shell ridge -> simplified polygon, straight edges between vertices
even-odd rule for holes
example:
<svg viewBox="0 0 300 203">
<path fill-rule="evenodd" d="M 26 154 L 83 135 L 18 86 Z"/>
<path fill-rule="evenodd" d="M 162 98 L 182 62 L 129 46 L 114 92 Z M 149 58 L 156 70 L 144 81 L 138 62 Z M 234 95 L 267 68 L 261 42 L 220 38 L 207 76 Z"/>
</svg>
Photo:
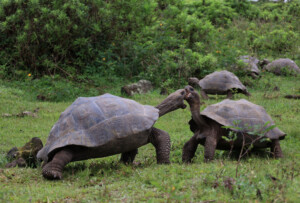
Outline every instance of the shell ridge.
<svg viewBox="0 0 300 203">
<path fill-rule="evenodd" d="M 246 100 L 247 99 L 242 99 L 237 101 L 231 100 L 226 99 L 221 102 L 209 106 L 201 112 L 201 114 L 225 126 L 232 126 L 231 130 L 239 132 L 257 132 L 257 136 L 262 132 L 275 124 L 271 117 L 267 113 L 263 107 L 252 103 Z M 276 125 L 275 128 L 268 131 L 265 134 L 268 138 L 273 139 L 282 139 L 286 134 L 280 130 Z M 270 124 L 266 125 L 267 121 Z M 234 123 L 239 120 L 240 122 Z M 235 125 L 238 128 L 234 128 Z"/>
</svg>

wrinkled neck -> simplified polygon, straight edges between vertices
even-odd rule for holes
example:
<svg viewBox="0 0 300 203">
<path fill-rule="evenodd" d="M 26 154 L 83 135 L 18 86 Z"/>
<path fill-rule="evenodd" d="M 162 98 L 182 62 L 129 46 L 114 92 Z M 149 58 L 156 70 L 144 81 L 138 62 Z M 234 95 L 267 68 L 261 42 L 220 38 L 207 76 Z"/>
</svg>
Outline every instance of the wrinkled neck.
<svg viewBox="0 0 300 203">
<path fill-rule="evenodd" d="M 173 109 L 171 104 L 168 100 L 168 99 L 164 100 L 164 101 L 155 107 L 158 109 L 159 109 L 159 117 L 160 117 L 176 109 Z"/>
<path fill-rule="evenodd" d="M 177 101 L 174 101 L 174 100 L 170 98 L 166 98 L 163 102 L 156 106 L 157 109 L 159 109 L 159 117 L 160 117 L 166 114 L 179 108 L 181 108 L 177 105 L 179 105 Z"/>
<path fill-rule="evenodd" d="M 195 122 L 200 128 L 208 126 L 208 125 L 201 114 L 200 113 L 200 103 L 196 103 L 194 104 L 190 104 L 190 108 L 192 116 L 192 117 Z"/>
</svg>

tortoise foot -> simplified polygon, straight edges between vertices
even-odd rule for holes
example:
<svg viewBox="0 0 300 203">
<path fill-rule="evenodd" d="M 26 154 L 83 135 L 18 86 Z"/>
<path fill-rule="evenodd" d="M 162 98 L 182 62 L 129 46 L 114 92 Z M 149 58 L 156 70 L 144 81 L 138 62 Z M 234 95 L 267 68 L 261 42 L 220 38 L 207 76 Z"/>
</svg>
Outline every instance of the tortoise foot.
<svg viewBox="0 0 300 203">
<path fill-rule="evenodd" d="M 60 170 L 51 163 L 46 164 L 42 170 L 42 174 L 44 178 L 51 180 L 61 180 L 63 178 L 62 173 L 62 171 Z"/>
</svg>

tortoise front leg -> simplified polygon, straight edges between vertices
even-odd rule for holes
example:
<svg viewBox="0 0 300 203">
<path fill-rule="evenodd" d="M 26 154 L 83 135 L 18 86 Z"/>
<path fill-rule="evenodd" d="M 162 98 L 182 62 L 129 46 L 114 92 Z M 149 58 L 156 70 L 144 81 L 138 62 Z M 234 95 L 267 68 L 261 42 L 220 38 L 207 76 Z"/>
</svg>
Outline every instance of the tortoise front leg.
<svg viewBox="0 0 300 203">
<path fill-rule="evenodd" d="M 129 164 L 133 162 L 137 153 L 138 153 L 138 149 L 134 149 L 134 150 L 122 153 L 121 156 L 121 157 L 120 161 L 126 164 Z"/>
<path fill-rule="evenodd" d="M 214 130 L 212 133 L 206 136 L 205 146 L 204 153 L 204 161 L 206 162 L 210 161 L 214 159 L 215 152 L 218 140 L 217 138 L 217 134 Z"/>
<path fill-rule="evenodd" d="M 209 99 L 208 94 L 207 96 L 206 92 L 201 89 L 200 92 L 201 95 L 203 99 Z"/>
<path fill-rule="evenodd" d="M 67 149 L 63 149 L 55 154 L 52 160 L 45 165 L 42 170 L 42 174 L 44 177 L 44 178 L 52 180 L 58 179 L 62 179 L 62 173 L 65 166 L 66 165 L 71 161 L 73 157 L 73 153 L 72 151 Z"/>
<path fill-rule="evenodd" d="M 195 154 L 196 151 L 198 146 L 197 135 L 199 134 L 194 134 L 194 136 L 192 136 L 190 140 L 186 142 L 183 148 L 182 161 L 185 163 L 190 163 Z"/>
<path fill-rule="evenodd" d="M 150 141 L 154 146 L 156 149 L 156 153 L 157 163 L 160 164 L 169 164 L 170 162 L 169 158 L 171 145 L 170 140 L 169 134 L 166 132 L 162 130 L 156 128 L 152 128 L 152 130 L 150 136 Z"/>
<path fill-rule="evenodd" d="M 281 149 L 279 140 L 277 138 L 276 140 L 272 140 L 271 148 L 271 152 L 274 158 L 283 158 L 283 154 Z"/>
</svg>

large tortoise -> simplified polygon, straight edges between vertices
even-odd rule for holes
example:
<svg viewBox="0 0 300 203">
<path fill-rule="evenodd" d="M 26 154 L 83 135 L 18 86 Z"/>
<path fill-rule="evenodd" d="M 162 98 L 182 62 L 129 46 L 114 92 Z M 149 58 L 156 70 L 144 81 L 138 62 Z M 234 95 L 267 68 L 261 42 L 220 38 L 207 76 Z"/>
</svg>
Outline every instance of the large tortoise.
<svg viewBox="0 0 300 203">
<path fill-rule="evenodd" d="M 283 157 L 279 141 L 285 138 L 286 134 L 273 125 L 274 123 L 271 118 L 266 112 L 264 108 L 260 106 L 243 99 L 237 101 L 226 99 L 219 103 L 209 106 L 200 113 L 200 99 L 199 94 L 190 86 L 186 86 L 186 99 L 190 106 L 192 115 L 192 119 L 189 123 L 190 125 L 190 129 L 194 132 L 194 136 L 184 145 L 182 158 L 183 162 L 190 162 L 194 155 L 199 143 L 205 146 L 204 155 L 205 161 L 212 160 L 216 149 L 225 150 L 240 150 L 245 149 L 251 145 L 255 148 L 271 148 L 271 152 L 274 157 L 277 158 Z M 236 139 L 225 139 L 223 136 L 230 138 L 230 130 L 236 133 Z M 229 128 L 223 128 L 223 126 L 227 126 Z"/>
<path fill-rule="evenodd" d="M 168 133 L 159 129 L 152 127 L 159 117 L 171 111 L 181 108 L 185 108 L 184 99 L 185 93 L 185 89 L 180 89 L 170 95 L 160 104 L 156 108 L 148 105 L 142 105 L 132 100 L 123 98 L 109 94 L 95 97 L 80 97 L 63 112 L 57 122 L 52 128 L 44 148 L 38 152 L 37 157 L 44 161 L 42 172 L 43 176 L 48 179 L 62 179 L 63 168 L 70 162 L 102 157 L 113 155 L 121 153 L 121 161 L 127 163 L 133 162 L 138 150 L 138 148 L 148 143 L 152 143 L 156 149 L 156 156 L 158 164 L 169 163 L 170 143 L 170 139 Z"/>
<path fill-rule="evenodd" d="M 230 99 L 232 98 L 234 93 L 242 93 L 248 96 L 250 96 L 250 94 L 247 90 L 247 89 L 240 81 L 237 76 L 230 72 L 225 70 L 221 71 L 216 71 L 204 77 L 203 79 L 199 80 L 198 78 L 194 77 L 189 78 L 189 82 L 188 80 L 189 85 L 196 86 L 200 86 L 201 90 L 201 95 L 204 99 L 208 99 L 210 98 L 206 95 L 208 94 L 212 94 L 227 95 L 227 98 Z"/>
<path fill-rule="evenodd" d="M 286 58 L 281 58 L 276 60 L 275 60 L 265 66 L 264 70 L 266 70 L 275 74 L 276 75 L 291 75 L 289 74 L 295 75 L 300 74 L 300 69 L 295 62 L 290 59 Z"/>
</svg>

